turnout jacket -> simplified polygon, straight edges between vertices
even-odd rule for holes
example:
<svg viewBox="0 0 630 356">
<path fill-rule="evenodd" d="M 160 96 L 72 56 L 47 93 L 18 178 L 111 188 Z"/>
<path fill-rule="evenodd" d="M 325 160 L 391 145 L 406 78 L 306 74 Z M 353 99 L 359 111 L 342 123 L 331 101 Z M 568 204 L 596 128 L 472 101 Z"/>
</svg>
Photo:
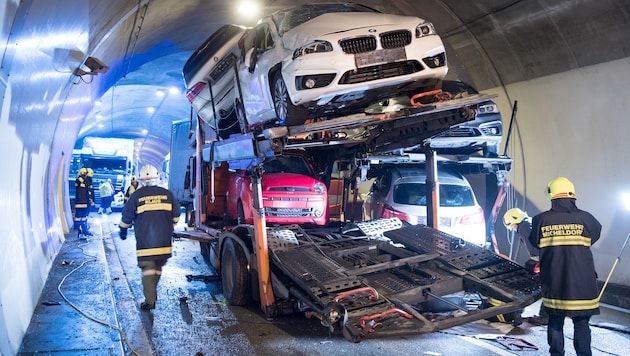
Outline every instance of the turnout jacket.
<svg viewBox="0 0 630 356">
<path fill-rule="evenodd" d="M 560 198 L 552 200 L 552 206 L 550 210 L 539 214 L 533 217 L 529 237 L 529 242 L 540 249 L 540 272 L 543 304 L 550 314 L 570 316 L 585 316 L 599 314 L 597 275 L 595 270 L 593 257 L 590 246 L 597 242 L 600 236 L 602 226 L 591 214 L 585 211 L 578 209 L 573 198 Z"/>
<path fill-rule="evenodd" d="M 86 177 L 82 176 L 78 176 L 75 180 L 75 208 L 80 209 L 87 209 L 91 200 L 90 188 L 86 179 Z"/>
<path fill-rule="evenodd" d="M 172 193 L 167 189 L 157 186 L 145 186 L 133 193 L 123 209 L 120 228 L 128 228 L 134 225 L 136 239 L 137 261 L 158 260 L 167 259 L 171 256 L 172 248 L 172 235 L 174 228 L 174 224 L 178 222 L 180 215 L 180 204 Z"/>
</svg>

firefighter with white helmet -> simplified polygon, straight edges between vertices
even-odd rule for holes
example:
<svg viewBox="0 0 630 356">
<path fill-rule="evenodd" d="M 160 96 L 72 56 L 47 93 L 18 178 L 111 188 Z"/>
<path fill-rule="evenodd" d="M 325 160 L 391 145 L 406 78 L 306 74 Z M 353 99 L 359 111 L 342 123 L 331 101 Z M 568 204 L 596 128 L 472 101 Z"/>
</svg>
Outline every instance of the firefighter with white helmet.
<svg viewBox="0 0 630 356">
<path fill-rule="evenodd" d="M 524 213 L 511 209 L 503 216 L 504 224 L 528 239 L 531 244 L 539 249 L 541 284 L 544 310 L 548 316 L 548 339 L 551 355 L 564 355 L 564 340 L 563 329 L 565 317 L 572 317 L 574 328 L 573 344 L 578 355 L 591 355 L 591 334 L 589 326 L 590 317 L 599 313 L 599 297 L 596 272 L 592 253 L 590 247 L 599 240 L 602 226 L 596 218 L 588 212 L 578 209 L 576 205 L 576 193 L 573 183 L 565 177 L 557 177 L 548 183 L 544 194 L 551 200 L 551 209 L 533 217 L 530 224 Z"/>
<path fill-rule="evenodd" d="M 172 252 L 172 236 L 174 225 L 179 221 L 180 213 L 180 205 L 173 193 L 162 187 L 158 186 L 159 176 L 158 170 L 153 165 L 146 165 L 141 168 L 139 178 L 143 182 L 143 187 L 132 194 L 123 209 L 120 225 L 120 238 L 124 241 L 127 237 L 127 231 L 133 224 L 135 232 L 138 264 L 142 271 L 142 281 L 145 300 L 140 306 L 142 310 L 148 311 L 155 308 L 157 297 L 157 286 L 162 272 L 162 268 L 166 263 Z"/>
</svg>

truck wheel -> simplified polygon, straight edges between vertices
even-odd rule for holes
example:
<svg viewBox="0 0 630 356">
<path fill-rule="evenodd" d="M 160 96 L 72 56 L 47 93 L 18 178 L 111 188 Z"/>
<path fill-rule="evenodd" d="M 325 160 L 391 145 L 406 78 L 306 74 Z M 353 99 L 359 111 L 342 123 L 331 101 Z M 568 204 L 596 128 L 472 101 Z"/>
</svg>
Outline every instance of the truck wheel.
<svg viewBox="0 0 630 356">
<path fill-rule="evenodd" d="M 193 227 L 195 226 L 195 222 L 194 207 L 192 203 L 190 203 L 186 205 L 185 210 L 185 221 L 188 227 Z"/>
<path fill-rule="evenodd" d="M 237 218 L 237 222 L 239 225 L 242 224 L 246 224 L 246 220 L 243 206 L 242 201 L 239 200 L 237 208 L 237 214 L 238 214 Z"/>
<path fill-rule="evenodd" d="M 297 106 L 293 105 L 288 93 L 286 84 L 279 69 L 275 74 L 273 79 L 272 96 L 273 96 L 274 108 L 280 125 L 293 126 L 302 124 L 306 121 L 308 113 L 307 109 L 301 106 Z"/>
<path fill-rule="evenodd" d="M 244 252 L 240 245 L 230 238 L 225 240 L 221 255 L 221 272 L 223 292 L 225 299 L 231 305 L 241 306 L 250 304 L 252 299 L 251 282 L 251 276 L 248 271 L 247 264 L 247 260 Z"/>
</svg>

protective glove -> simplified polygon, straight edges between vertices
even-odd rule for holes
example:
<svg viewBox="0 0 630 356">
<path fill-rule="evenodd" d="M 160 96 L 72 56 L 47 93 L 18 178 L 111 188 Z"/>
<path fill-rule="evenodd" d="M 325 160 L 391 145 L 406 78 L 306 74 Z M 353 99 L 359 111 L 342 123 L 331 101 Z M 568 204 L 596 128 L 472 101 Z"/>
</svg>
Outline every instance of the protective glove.
<svg viewBox="0 0 630 356">
<path fill-rule="evenodd" d="M 127 230 L 128 230 L 127 228 L 123 228 L 121 227 L 120 229 L 119 236 L 121 240 L 126 240 L 127 236 Z"/>
<path fill-rule="evenodd" d="M 518 225 L 524 221 L 529 220 L 527 213 L 518 208 L 509 209 L 504 215 L 503 220 L 504 226 L 509 229 L 516 231 Z"/>
</svg>

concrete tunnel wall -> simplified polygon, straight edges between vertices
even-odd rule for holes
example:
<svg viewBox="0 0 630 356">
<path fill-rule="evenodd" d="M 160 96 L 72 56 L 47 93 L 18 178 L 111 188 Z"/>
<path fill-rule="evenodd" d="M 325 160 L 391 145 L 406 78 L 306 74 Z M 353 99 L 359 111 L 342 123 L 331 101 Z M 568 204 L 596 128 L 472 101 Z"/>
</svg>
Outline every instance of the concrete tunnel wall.
<svg viewBox="0 0 630 356">
<path fill-rule="evenodd" d="M 0 92 L 3 96 L 0 118 L 0 150 L 3 154 L 3 173 L 0 177 L 1 194 L 0 207 L 2 239 L 0 254 L 0 353 L 10 355 L 17 351 L 31 318 L 48 273 L 72 222 L 65 182 L 68 172 L 67 159 L 83 121 L 84 106 L 92 106 L 92 90 L 97 84 L 76 83 L 72 71 L 88 50 L 88 42 L 99 43 L 100 39 L 89 39 L 88 2 L 76 2 L 71 9 L 48 2 L 18 8 L 18 3 L 5 2 L 2 29 L 7 45 L 0 74 Z M 548 181 L 558 175 L 568 176 L 575 183 L 578 196 L 578 206 L 593 213 L 604 225 L 601 241 L 593 247 L 599 279 L 605 279 L 630 228 L 630 212 L 624 211 L 619 194 L 630 189 L 625 159 L 626 133 L 630 131 L 626 105 L 630 100 L 630 91 L 627 87 L 630 77 L 630 58 L 583 68 L 487 91 L 498 94 L 506 131 L 509 125 L 511 101 L 518 100 L 517 124 L 511 138 L 509 153 L 515 160 L 508 179 L 523 198 L 526 210 L 532 215 L 549 207 L 542 192 Z M 626 256 L 617 267 L 610 282 L 630 286 L 630 256 Z M 45 24 L 28 22 L 48 11 L 51 22 Z M 64 36 L 52 38 L 48 36 L 50 27 L 64 28 Z"/>
</svg>

